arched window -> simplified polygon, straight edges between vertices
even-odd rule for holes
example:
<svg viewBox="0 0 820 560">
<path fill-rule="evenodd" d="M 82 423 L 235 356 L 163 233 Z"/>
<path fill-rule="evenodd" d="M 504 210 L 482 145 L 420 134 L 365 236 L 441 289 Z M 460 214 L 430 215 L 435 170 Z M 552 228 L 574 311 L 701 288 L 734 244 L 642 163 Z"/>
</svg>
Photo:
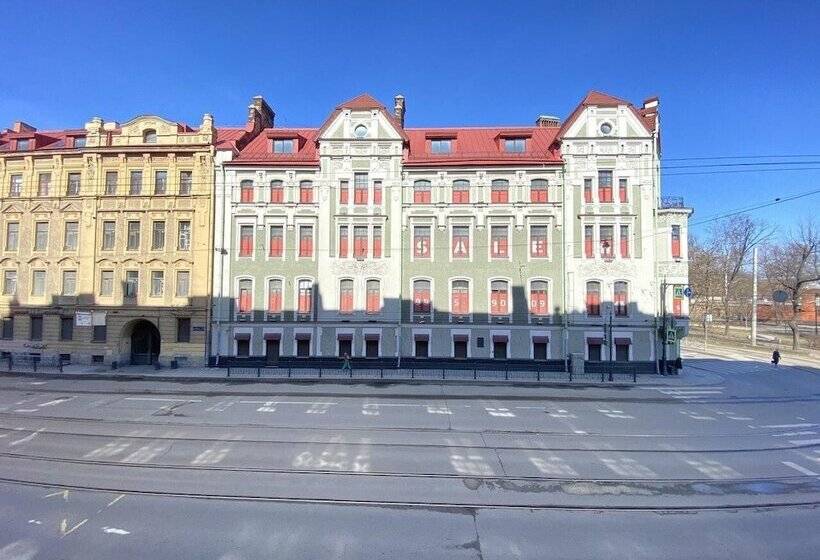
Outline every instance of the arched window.
<svg viewBox="0 0 820 560">
<path fill-rule="evenodd" d="M 379 313 L 381 309 L 380 292 L 380 282 L 377 280 L 368 280 L 366 283 L 366 313 L 371 314 L 375 314 Z"/>
<path fill-rule="evenodd" d="M 250 203 L 254 202 L 254 189 L 252 180 L 243 180 L 240 184 L 240 203 Z"/>
<path fill-rule="evenodd" d="M 282 312 L 282 279 L 270 279 L 268 282 L 268 304 L 267 313 L 277 314 Z"/>
<path fill-rule="evenodd" d="M 600 303 L 601 284 L 597 281 L 589 281 L 586 285 L 586 311 L 588 316 L 600 316 L 601 312 Z"/>
<path fill-rule="evenodd" d="M 470 204 L 470 183 L 466 180 L 457 180 L 453 182 L 452 193 L 452 204 Z"/>
<path fill-rule="evenodd" d="M 530 194 L 531 203 L 544 203 L 548 202 L 548 182 L 544 179 L 535 179 L 531 181 Z"/>
<path fill-rule="evenodd" d="M 614 307 L 614 315 L 624 317 L 628 315 L 628 284 L 624 281 L 618 281 L 614 283 L 614 295 L 613 299 Z"/>
<path fill-rule="evenodd" d="M 298 280 L 298 301 L 297 312 L 300 314 L 310 314 L 312 310 L 313 296 L 312 282 L 307 279 Z"/>
<path fill-rule="evenodd" d="M 419 314 L 429 314 L 431 311 L 431 282 L 428 280 L 415 280 L 413 283 L 413 312 Z"/>
<path fill-rule="evenodd" d="M 419 204 L 431 204 L 431 182 L 427 180 L 418 180 L 414 182 L 413 202 Z"/>
<path fill-rule="evenodd" d="M 253 297 L 252 290 L 252 281 L 249 279 L 240 279 L 238 285 L 238 297 L 237 308 L 239 313 L 250 313 L 252 310 L 252 301 Z"/>
<path fill-rule="evenodd" d="M 541 280 L 533 280 L 530 285 L 530 312 L 532 315 L 541 316 L 547 315 L 549 311 L 548 302 L 548 285 L 547 281 Z"/>
<path fill-rule="evenodd" d="M 157 134 L 155 129 L 146 129 L 143 133 L 143 142 L 147 144 L 155 144 L 157 141 Z"/>
<path fill-rule="evenodd" d="M 270 184 L 270 203 L 284 203 L 284 186 L 282 180 L 273 180 Z"/>
<path fill-rule="evenodd" d="M 451 313 L 454 315 L 468 315 L 470 311 L 469 284 L 467 280 L 455 280 L 452 282 L 451 297 Z"/>
<path fill-rule="evenodd" d="M 490 315 L 509 315 L 509 291 L 508 282 L 501 280 L 495 280 L 491 282 L 490 307 Z"/>
<path fill-rule="evenodd" d="M 352 279 L 344 279 L 340 281 L 340 289 L 339 312 L 343 314 L 348 314 L 353 313 L 354 305 L 354 284 Z"/>
<path fill-rule="evenodd" d="M 491 203 L 509 203 L 509 181 L 502 179 L 497 179 L 492 181 L 491 186 Z"/>
</svg>

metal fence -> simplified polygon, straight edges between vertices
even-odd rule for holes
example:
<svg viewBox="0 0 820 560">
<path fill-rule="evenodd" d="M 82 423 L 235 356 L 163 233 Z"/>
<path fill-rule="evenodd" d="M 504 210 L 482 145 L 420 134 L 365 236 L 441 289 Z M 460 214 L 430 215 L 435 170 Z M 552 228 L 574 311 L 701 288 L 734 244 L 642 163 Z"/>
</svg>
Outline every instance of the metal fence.
<svg viewBox="0 0 820 560">
<path fill-rule="evenodd" d="M 49 355 L 44 356 L 21 353 L 10 353 L 2 358 L 6 363 L 7 371 L 24 372 L 39 372 L 46 373 L 63 372 L 63 367 L 65 363 L 59 356 Z"/>
</svg>

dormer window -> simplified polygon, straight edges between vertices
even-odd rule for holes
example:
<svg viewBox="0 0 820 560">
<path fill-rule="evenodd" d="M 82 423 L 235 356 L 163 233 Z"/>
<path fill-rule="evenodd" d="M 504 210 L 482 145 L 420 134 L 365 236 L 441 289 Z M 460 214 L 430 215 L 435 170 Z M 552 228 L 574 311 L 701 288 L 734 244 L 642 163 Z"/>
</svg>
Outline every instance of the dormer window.
<svg viewBox="0 0 820 560">
<path fill-rule="evenodd" d="M 75 149 L 79 149 L 87 147 L 86 146 L 86 137 L 84 136 L 78 136 L 73 138 L 73 146 Z"/>
<path fill-rule="evenodd" d="M 504 148 L 505 152 L 512 153 L 522 153 L 526 151 L 526 138 L 509 138 L 504 140 Z"/>
<path fill-rule="evenodd" d="M 435 139 L 431 141 L 431 153 L 436 154 L 448 154 L 452 152 L 452 139 Z"/>
<path fill-rule="evenodd" d="M 31 149 L 31 140 L 29 139 L 18 139 L 17 142 L 17 151 L 27 151 Z"/>
<path fill-rule="evenodd" d="M 143 142 L 147 144 L 155 144 L 157 141 L 157 135 L 156 130 L 152 129 L 146 129 L 143 133 Z"/>
<path fill-rule="evenodd" d="M 294 153 L 294 145 L 295 143 L 293 139 L 274 139 L 273 142 L 273 152 L 276 153 L 289 154 Z"/>
</svg>

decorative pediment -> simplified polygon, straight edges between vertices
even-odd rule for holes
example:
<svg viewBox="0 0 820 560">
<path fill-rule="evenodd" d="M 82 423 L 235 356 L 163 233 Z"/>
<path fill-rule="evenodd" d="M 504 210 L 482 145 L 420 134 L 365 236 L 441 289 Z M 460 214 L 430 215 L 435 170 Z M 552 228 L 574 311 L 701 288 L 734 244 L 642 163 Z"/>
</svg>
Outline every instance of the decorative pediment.
<svg viewBox="0 0 820 560">
<path fill-rule="evenodd" d="M 15 259 L 7 258 L 5 258 L 0 260 L 0 267 L 5 268 L 15 268 L 19 267 L 19 260 Z"/>
<path fill-rule="evenodd" d="M 37 213 L 51 213 L 53 209 L 49 206 L 43 203 L 37 203 L 27 211 L 32 214 Z"/>
<path fill-rule="evenodd" d="M 193 265 L 193 261 L 183 258 L 179 258 L 171 262 L 174 267 L 180 268 L 183 267 L 192 267 Z"/>
<path fill-rule="evenodd" d="M 70 257 L 65 257 L 57 261 L 57 264 L 62 267 L 75 266 L 79 266 L 79 262 L 76 258 Z"/>
<path fill-rule="evenodd" d="M 154 258 L 149 259 L 145 264 L 152 265 L 166 265 L 168 264 L 166 260 L 159 258 L 154 257 Z"/>
<path fill-rule="evenodd" d="M 81 206 L 75 201 L 69 201 L 64 204 L 59 208 L 61 212 L 67 213 L 70 212 L 81 212 L 82 210 Z"/>
<path fill-rule="evenodd" d="M 2 212 L 5 214 L 18 214 L 23 212 L 22 208 L 18 204 L 12 203 L 13 204 L 8 204 L 4 206 Z"/>
<path fill-rule="evenodd" d="M 48 263 L 41 258 L 39 257 L 33 257 L 26 261 L 26 262 L 29 266 L 36 267 L 44 267 L 48 266 Z"/>
<path fill-rule="evenodd" d="M 103 258 L 104 259 L 99 259 L 95 262 L 101 267 L 109 267 L 113 268 L 113 267 L 117 266 L 117 263 L 111 259 Z"/>
</svg>

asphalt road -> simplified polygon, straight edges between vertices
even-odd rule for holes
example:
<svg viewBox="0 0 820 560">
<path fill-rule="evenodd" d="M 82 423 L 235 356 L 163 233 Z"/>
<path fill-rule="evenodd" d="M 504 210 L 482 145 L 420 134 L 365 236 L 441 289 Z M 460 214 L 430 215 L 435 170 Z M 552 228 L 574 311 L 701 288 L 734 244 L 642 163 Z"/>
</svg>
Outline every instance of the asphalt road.
<svg viewBox="0 0 820 560">
<path fill-rule="evenodd" d="M 181 558 L 247 559 L 266 558 L 562 558 L 817 558 L 820 510 L 820 371 L 807 366 L 774 368 L 764 363 L 702 358 L 688 360 L 685 375 L 669 383 L 616 387 L 498 387 L 459 385 L 386 385 L 163 383 L 0 377 L 0 559 Z"/>
</svg>

